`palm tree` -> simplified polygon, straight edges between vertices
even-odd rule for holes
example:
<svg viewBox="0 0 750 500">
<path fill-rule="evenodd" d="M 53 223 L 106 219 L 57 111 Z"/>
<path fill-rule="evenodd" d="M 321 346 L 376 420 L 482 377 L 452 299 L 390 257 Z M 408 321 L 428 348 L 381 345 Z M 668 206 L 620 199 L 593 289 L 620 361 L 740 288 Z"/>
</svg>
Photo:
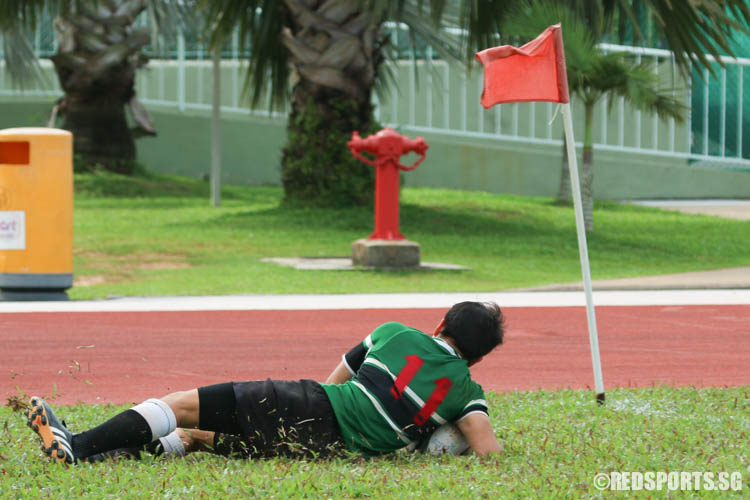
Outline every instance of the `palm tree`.
<svg viewBox="0 0 750 500">
<path fill-rule="evenodd" d="M 688 107 L 675 97 L 672 89 L 662 89 L 657 77 L 646 63 L 638 64 L 628 60 L 624 54 L 616 53 L 605 54 L 598 49 L 589 23 L 563 4 L 549 0 L 524 3 L 511 16 L 505 26 L 505 33 L 520 36 L 535 36 L 547 26 L 557 21 L 562 21 L 570 92 L 574 98 L 580 99 L 584 106 L 584 122 L 583 155 L 581 178 L 581 192 L 586 230 L 593 231 L 593 150 L 594 108 L 603 96 L 609 96 L 611 104 L 615 97 L 623 97 L 633 108 L 643 111 L 656 113 L 661 119 L 674 118 L 678 123 L 684 120 Z"/>
<path fill-rule="evenodd" d="M 748 4 L 728 2 L 725 7 L 717 2 L 693 2 L 688 5 L 663 0 L 632 0 L 624 1 L 604 0 L 598 3 L 587 0 L 557 0 L 572 11 L 575 16 L 583 20 L 595 39 L 600 40 L 606 36 L 620 43 L 626 38 L 635 41 L 644 40 L 650 36 L 641 32 L 641 21 L 645 15 L 655 18 L 655 30 L 660 33 L 663 42 L 673 51 L 675 60 L 683 75 L 689 76 L 691 65 L 707 67 L 712 74 L 714 70 L 705 54 L 717 55 L 722 51 L 729 53 L 734 37 L 732 30 L 737 29 L 736 22 L 743 21 L 747 24 Z M 569 171 L 563 142 L 563 160 L 557 201 L 562 204 L 572 203 Z"/>
<path fill-rule="evenodd" d="M 465 45 L 476 48 L 490 45 L 499 28 L 497 23 L 510 2 L 467 2 L 462 11 L 447 2 L 432 2 L 430 12 L 423 12 L 416 1 L 300 0 L 202 0 L 208 27 L 215 35 L 214 40 L 226 39 L 239 26 L 241 39 L 248 39 L 251 50 L 249 85 L 256 103 L 267 87 L 271 91 L 276 104 L 290 98 L 291 108 L 288 124 L 288 141 L 282 152 L 281 170 L 286 199 L 317 203 L 346 205 L 367 203 L 372 199 L 374 174 L 371 168 L 353 159 L 345 145 L 355 129 L 366 135 L 380 128 L 373 119 L 372 94 L 383 69 L 383 62 L 389 53 L 389 36 L 384 29 L 384 23 L 390 20 L 408 22 L 414 32 L 431 41 L 445 41 L 435 47 L 445 55 L 452 53 L 456 58 L 459 45 L 453 40 L 446 39 L 437 29 L 440 18 L 447 17 L 465 20 L 465 24 L 474 26 Z"/>
<path fill-rule="evenodd" d="M 18 50 L 5 51 L 16 58 L 8 63 L 12 73 L 22 79 L 29 74 L 29 56 L 31 52 L 27 39 L 21 36 L 23 25 L 34 25 L 43 9 L 58 13 L 55 23 L 58 39 L 58 49 L 51 58 L 64 95 L 56 104 L 52 114 L 51 124 L 57 115 L 63 116 L 63 128 L 73 132 L 75 153 L 88 165 L 99 164 L 110 170 L 125 173 L 132 173 L 136 157 L 134 134 L 155 134 L 149 115 L 137 99 L 135 93 L 135 76 L 138 69 L 145 65 L 148 59 L 141 50 L 152 41 L 148 29 L 136 27 L 135 22 L 140 14 L 148 10 L 157 26 L 174 19 L 174 9 L 168 1 L 146 0 L 87 0 L 56 2 L 40 0 L 25 1 L 9 0 L 0 11 L 0 29 L 6 36 L 6 47 L 11 34 Z M 127 107 L 136 125 L 131 131 L 126 116 Z M 25 51 L 26 57 L 17 57 L 18 51 Z"/>
</svg>

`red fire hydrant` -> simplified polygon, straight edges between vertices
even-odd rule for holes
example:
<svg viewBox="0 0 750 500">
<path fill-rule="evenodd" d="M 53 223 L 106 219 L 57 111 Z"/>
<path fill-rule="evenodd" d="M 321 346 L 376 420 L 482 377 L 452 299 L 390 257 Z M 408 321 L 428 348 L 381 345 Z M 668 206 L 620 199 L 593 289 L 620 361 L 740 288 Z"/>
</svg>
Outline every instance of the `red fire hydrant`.
<svg viewBox="0 0 750 500">
<path fill-rule="evenodd" d="M 399 170 L 409 171 L 415 169 L 425 158 L 428 145 L 422 137 L 411 139 L 402 135 L 391 128 L 387 127 L 377 133 L 366 138 L 361 138 L 357 131 L 353 132 L 352 138 L 347 144 L 354 157 L 376 168 L 375 207 L 375 229 L 368 239 L 401 240 L 406 239 L 399 231 Z M 400 163 L 400 157 L 410 152 L 422 155 L 410 166 L 406 166 Z M 362 155 L 365 152 L 375 156 L 374 161 Z"/>
</svg>

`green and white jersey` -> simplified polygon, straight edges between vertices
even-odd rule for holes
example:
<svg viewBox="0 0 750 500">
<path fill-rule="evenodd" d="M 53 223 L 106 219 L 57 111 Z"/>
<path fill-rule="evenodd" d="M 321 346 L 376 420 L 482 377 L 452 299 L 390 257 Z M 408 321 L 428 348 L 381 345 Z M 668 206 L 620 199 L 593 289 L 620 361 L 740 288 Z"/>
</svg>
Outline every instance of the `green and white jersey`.
<svg viewBox="0 0 750 500">
<path fill-rule="evenodd" d="M 377 328 L 361 343 L 343 357 L 352 374 L 352 379 L 341 385 L 322 385 L 330 400 L 346 443 L 349 448 L 371 454 L 393 451 L 428 436 L 439 426 L 449 421 L 456 422 L 475 412 L 487 413 L 487 405 L 482 387 L 471 380 L 467 361 L 459 357 L 455 350 L 446 342 L 399 323 L 394 322 L 384 324 Z"/>
</svg>

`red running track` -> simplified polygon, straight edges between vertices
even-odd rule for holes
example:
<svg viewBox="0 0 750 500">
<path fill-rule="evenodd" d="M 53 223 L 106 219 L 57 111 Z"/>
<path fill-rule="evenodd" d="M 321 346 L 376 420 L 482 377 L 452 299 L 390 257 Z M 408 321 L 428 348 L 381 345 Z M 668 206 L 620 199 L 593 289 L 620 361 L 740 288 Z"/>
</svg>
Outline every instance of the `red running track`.
<svg viewBox="0 0 750 500">
<path fill-rule="evenodd" d="M 324 380 L 345 352 L 381 322 L 396 320 L 430 333 L 447 309 L 394 309 L 380 310 L 157 312 L 125 313 L 36 313 L 0 314 L 0 388 L 4 398 L 17 394 L 50 396 L 56 388 L 57 404 L 137 402 L 174 391 L 225 381 L 270 378 Z M 656 384 L 711 386 L 750 385 L 750 305 L 734 306 L 705 306 L 597 307 L 597 314 L 605 388 L 641 386 Z M 502 391 L 593 387 L 593 381 L 585 313 L 582 307 L 504 308 L 508 324 L 506 343 L 473 368 L 474 378 L 488 390 Z"/>
</svg>

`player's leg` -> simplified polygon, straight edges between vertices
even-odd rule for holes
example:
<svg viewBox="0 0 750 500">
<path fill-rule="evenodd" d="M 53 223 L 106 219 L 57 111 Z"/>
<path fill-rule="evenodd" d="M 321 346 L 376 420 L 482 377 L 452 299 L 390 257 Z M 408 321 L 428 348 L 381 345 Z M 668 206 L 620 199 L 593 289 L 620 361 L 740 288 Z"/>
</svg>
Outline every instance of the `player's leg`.
<svg viewBox="0 0 750 500">
<path fill-rule="evenodd" d="M 186 391 L 176 392 L 163 397 L 162 401 L 168 405 L 174 414 L 178 427 L 187 428 L 197 428 L 200 414 L 200 405 L 199 388 Z"/>
<path fill-rule="evenodd" d="M 149 399 L 140 404 L 117 415 L 100 425 L 74 436 L 57 417 L 50 406 L 40 398 L 32 398 L 31 405 L 28 415 L 28 424 L 42 439 L 44 451 L 52 458 L 60 462 L 71 463 L 99 453 L 120 448 L 138 448 L 172 433 L 177 425 L 176 415 L 167 403 L 160 399 Z"/>
<path fill-rule="evenodd" d="M 244 382 L 236 384 L 228 383 L 202 387 L 197 390 L 171 394 L 163 399 L 173 411 L 180 426 L 189 428 L 179 428 L 167 436 L 134 450 L 116 450 L 131 455 L 138 456 L 142 450 L 157 455 L 163 454 L 180 455 L 193 451 L 207 451 L 226 456 L 242 456 L 259 455 L 278 435 L 278 426 L 279 418 L 276 407 L 277 389 L 273 383 L 266 382 Z M 301 404 L 295 405 L 302 411 L 307 411 L 306 400 Z M 284 402 L 281 407 L 286 408 L 290 405 Z M 240 418 L 245 425 L 240 427 Z"/>
<path fill-rule="evenodd" d="M 248 448 L 245 444 L 246 440 L 239 436 L 241 429 L 238 423 L 235 393 L 232 382 L 203 387 L 187 392 L 170 394 L 163 399 L 175 413 L 177 420 L 183 428 L 178 428 L 171 434 L 147 445 L 145 451 L 157 455 L 163 454 L 180 456 L 193 451 L 206 451 L 226 456 L 233 455 L 249 456 Z"/>
<path fill-rule="evenodd" d="M 229 457 L 249 457 L 251 451 L 247 444 L 247 440 L 241 436 L 218 433 L 196 429 L 189 429 L 177 428 L 174 432 L 167 436 L 139 448 L 122 448 L 90 456 L 85 460 L 94 463 L 115 459 L 141 459 L 144 452 L 153 456 L 176 457 L 181 457 L 193 452 L 206 452 Z"/>
<path fill-rule="evenodd" d="M 254 457 L 273 456 L 278 454 L 316 456 L 334 451 L 340 442 L 340 431 L 328 398 L 320 385 L 312 381 L 299 381 L 295 382 L 267 380 L 201 387 L 197 390 L 198 422 L 193 422 L 199 429 L 178 429 L 169 436 L 147 445 L 145 451 L 156 455 L 165 454 L 177 455 L 194 451 L 206 451 L 225 456 Z M 180 419 L 185 411 L 189 416 L 195 414 L 196 397 L 188 395 L 177 395 L 174 399 L 166 398 Z M 179 436 L 173 441 L 180 446 L 160 443 L 173 436 Z M 133 455 L 138 456 L 141 450 L 137 450 Z"/>
<path fill-rule="evenodd" d="M 44 451 L 52 458 L 60 462 L 71 463 L 99 453 L 122 448 L 140 448 L 159 439 L 170 436 L 177 427 L 194 427 L 198 424 L 200 411 L 198 389 L 169 394 L 162 399 L 149 399 L 142 403 L 117 415 L 100 425 L 74 436 L 56 416 L 49 405 L 42 398 L 32 398 L 31 407 L 28 413 L 28 424 L 42 439 Z M 175 444 L 179 445 L 179 440 L 171 439 Z"/>
<path fill-rule="evenodd" d="M 122 448 L 140 448 L 162 438 L 169 438 L 178 426 L 184 428 L 196 428 L 215 433 L 210 448 L 221 454 L 237 453 L 256 456 L 278 452 L 277 442 L 281 432 L 286 432 L 282 419 L 295 423 L 293 430 L 300 438 L 299 443 L 315 448 L 313 440 L 324 443 L 336 441 L 340 434 L 330 405 L 320 385 L 311 381 L 285 382 L 268 380 L 264 382 L 252 382 L 237 384 L 227 383 L 171 394 L 161 399 L 151 399 L 119 414 L 100 425 L 82 433 L 74 435 L 57 419 L 49 405 L 40 398 L 32 398 L 32 409 L 28 412 L 29 424 L 42 439 L 44 449 L 50 457 L 61 462 L 71 463 L 98 454 Z M 310 411 L 318 406 L 327 407 L 324 417 L 311 418 Z M 316 427 L 319 422 L 326 422 L 325 432 L 320 432 Z M 290 413 L 280 420 L 279 410 Z M 204 437 L 206 448 L 211 436 L 207 433 Z M 171 440 L 179 448 L 181 438 Z M 230 438 L 223 435 L 243 437 Z"/>
<path fill-rule="evenodd" d="M 72 448 L 75 458 L 82 459 L 98 453 L 121 448 L 139 448 L 152 443 L 161 445 L 165 449 L 178 449 L 182 446 L 179 437 L 174 432 L 177 427 L 191 427 L 197 424 L 199 411 L 197 389 L 169 394 L 159 399 L 150 399 L 118 415 L 98 426 L 72 437 Z"/>
<path fill-rule="evenodd" d="M 143 452 L 154 456 L 181 457 L 191 452 L 207 450 L 213 442 L 214 432 L 192 429 L 178 428 L 170 434 L 141 447 L 121 448 L 93 455 L 86 458 L 88 462 L 95 463 L 113 459 L 141 459 Z"/>
</svg>

